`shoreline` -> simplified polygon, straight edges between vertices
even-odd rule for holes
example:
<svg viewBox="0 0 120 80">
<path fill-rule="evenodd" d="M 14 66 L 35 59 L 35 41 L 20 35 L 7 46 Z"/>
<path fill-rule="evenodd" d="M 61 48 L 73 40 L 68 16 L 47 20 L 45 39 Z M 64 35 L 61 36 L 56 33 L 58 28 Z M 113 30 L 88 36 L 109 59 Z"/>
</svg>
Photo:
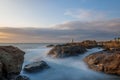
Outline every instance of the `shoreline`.
<svg viewBox="0 0 120 80">
<path fill-rule="evenodd" d="M 72 47 L 76 48 L 75 47 L 79 49 L 78 47 L 82 45 L 83 46 L 87 48 L 88 50 L 92 50 L 92 49 L 94 50 L 94 48 L 97 49 L 101 50 L 99 49 L 102 47 L 97 46 L 95 41 L 94 44 L 92 41 L 92 46 L 90 42 L 89 45 L 87 44 L 87 46 L 86 46 L 86 42 L 83 42 L 82 44 L 80 43 L 73 43 L 59 44 L 54 45 L 56 46 L 48 47 L 49 48 L 45 47 L 49 44 L 34 44 L 34 48 L 33 45 L 33 43 L 31 44 L 26 43 L 28 44 L 21 44 L 22 46 L 19 45 L 20 43 L 17 45 L 16 43 L 16 46 L 23 47 L 23 51 L 24 49 L 26 53 L 27 48 L 28 49 L 26 57 L 27 57 L 31 56 L 30 61 L 31 63 L 32 59 L 37 61 L 38 60 L 46 60 L 44 61 L 48 63 L 49 66 L 50 64 L 50 69 L 46 70 L 41 73 L 38 74 L 44 74 L 42 73 L 46 74 L 47 77 L 47 72 L 49 72 L 50 70 L 53 74 L 53 70 L 52 72 L 51 70 L 52 67 L 55 68 L 53 65 L 56 65 L 56 69 L 58 71 L 59 71 L 58 68 L 57 68 L 57 64 L 50 63 L 55 61 L 55 63 L 60 63 L 61 61 L 59 60 L 63 60 L 63 62 L 66 62 L 67 59 L 68 61 L 67 60 L 68 64 L 70 60 L 71 62 L 72 57 L 74 62 L 74 60 L 79 64 L 75 64 L 80 66 L 80 64 L 82 64 L 80 59 L 80 63 L 77 59 L 74 59 L 74 56 L 64 58 L 60 59 L 55 59 L 47 56 L 47 52 L 45 55 L 46 50 L 49 50 L 57 46 L 64 46 L 62 47 L 66 49 L 66 47 Z M 80 58 L 83 58 L 88 55 L 86 51 L 84 54 L 83 54 L 78 55 L 82 57 Z M 40 77 L 38 76 L 35 75 L 31 76 L 28 74 L 23 74 L 29 77 L 34 77 L 30 79 L 32 79 L 36 76 L 36 77 Z M 61 63 L 61 67 L 59 69 L 62 68 L 60 69 L 64 69 L 64 67 L 65 67 L 66 70 L 68 68 L 64 66 L 63 66 L 63 63 Z M 90 55 L 94 55 L 94 51 L 90 53 Z M 79 75 L 80 74 L 83 73 L 78 71 Z M 73 49 L 76 50 L 73 52 L 77 53 L 75 51 L 78 49 Z M 82 77 L 80 76 L 75 76 L 78 77 Z M 67 50 L 71 52 L 69 49 Z M 68 70 L 70 66 L 71 65 L 69 65 Z M 101 73 L 99 76 L 102 75 Z M 32 48 L 29 47 L 32 46 Z M 73 68 L 73 66 L 70 67 Z M 82 69 L 82 67 L 79 68 Z M 71 70 L 74 71 L 74 70 L 75 69 Z M 76 73 L 75 73 L 76 75 L 78 74 Z M 50 75 L 54 76 L 52 74 Z M 43 48 L 41 47 L 44 46 Z M 97 48 L 94 47 L 99 47 Z M 24 63 L 24 65 L 23 68 L 25 65 Z M 88 43 L 90 41 L 87 42 Z M 83 45 L 84 43 L 85 45 Z M 93 70 L 92 72 L 94 72 Z M 21 73 L 23 73 L 22 71 Z M 95 73 L 97 73 L 96 71 Z M 59 50 L 59 47 L 58 48 Z M 114 53 L 114 50 L 113 51 Z M 89 54 L 89 51 L 88 52 Z M 36 53 L 38 54 L 35 54 Z M 58 66 L 59 68 L 59 65 Z M 98 73 L 99 75 L 99 72 Z"/>
</svg>

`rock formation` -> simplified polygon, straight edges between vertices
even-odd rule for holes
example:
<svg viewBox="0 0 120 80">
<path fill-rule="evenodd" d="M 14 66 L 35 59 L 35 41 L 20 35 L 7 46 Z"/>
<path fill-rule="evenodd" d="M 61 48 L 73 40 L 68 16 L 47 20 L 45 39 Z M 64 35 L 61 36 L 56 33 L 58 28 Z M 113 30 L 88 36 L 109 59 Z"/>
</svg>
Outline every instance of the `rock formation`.
<svg viewBox="0 0 120 80">
<path fill-rule="evenodd" d="M 81 43 L 84 47 L 85 47 L 89 49 L 93 48 L 98 46 L 96 41 L 94 40 L 86 40 Z"/>
<path fill-rule="evenodd" d="M 80 45 L 66 44 L 62 44 L 64 45 L 57 45 L 54 47 L 49 51 L 48 55 L 53 57 L 60 58 L 72 56 L 76 56 L 80 54 L 83 54 L 86 50 L 86 48 Z"/>
<path fill-rule="evenodd" d="M 98 52 L 90 55 L 85 58 L 84 60 L 88 65 L 91 69 L 98 71 L 104 72 L 110 74 L 115 74 L 120 75 L 120 51 L 113 52 L 107 51 L 109 52 L 105 51 L 100 51 L 102 52 Z"/>
<path fill-rule="evenodd" d="M 50 47 L 54 47 L 56 45 L 52 44 L 48 44 L 50 45 L 45 46 L 49 48 Z"/>
<path fill-rule="evenodd" d="M 17 80 L 31 80 L 29 78 L 23 75 L 19 75 L 14 79 Z"/>
<path fill-rule="evenodd" d="M 115 41 L 109 40 L 111 41 L 98 42 L 98 46 L 102 47 L 103 48 L 107 51 L 120 51 L 120 42 L 116 41 Z"/>
<path fill-rule="evenodd" d="M 32 73 L 33 72 L 43 71 L 44 69 L 48 69 L 49 67 L 45 61 L 37 61 L 39 62 L 34 62 L 30 64 L 26 65 L 25 64 L 24 71 Z"/>
<path fill-rule="evenodd" d="M 22 67 L 23 62 L 24 60 L 24 56 L 25 52 L 22 51 L 16 47 L 10 46 L 0 46 L 0 80 L 9 80 L 13 79 L 14 80 L 15 77 L 20 74 Z"/>
</svg>

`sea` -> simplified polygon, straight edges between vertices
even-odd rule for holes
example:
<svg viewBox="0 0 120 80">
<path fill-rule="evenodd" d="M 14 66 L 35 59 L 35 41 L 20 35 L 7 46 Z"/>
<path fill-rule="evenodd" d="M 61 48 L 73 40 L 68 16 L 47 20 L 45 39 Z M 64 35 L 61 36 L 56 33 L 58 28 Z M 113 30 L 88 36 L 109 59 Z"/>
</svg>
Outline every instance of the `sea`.
<svg viewBox="0 0 120 80">
<path fill-rule="evenodd" d="M 28 76 L 31 80 L 120 80 L 120 77 L 118 76 L 105 74 L 101 72 L 97 72 L 90 69 L 88 67 L 84 62 L 83 59 L 90 54 L 94 53 L 95 52 L 101 51 L 104 50 L 99 48 L 87 49 L 89 50 L 85 53 L 81 55 L 72 57 L 64 58 L 60 59 L 54 58 L 47 56 L 47 54 L 51 48 L 47 48 L 46 46 L 50 44 L 48 43 L 13 43 L 15 44 L 12 43 L 8 44 L 0 44 L 0 46 L 6 46 L 11 45 L 19 48 L 25 52 L 26 53 L 24 57 L 25 59 L 24 58 L 23 69 L 25 65 L 30 63 L 33 62 L 39 61 L 42 60 L 46 62 L 50 67 L 50 68 L 45 70 L 41 72 L 33 73 L 27 73 L 22 70 L 21 72 L 21 76 L 22 75 Z"/>
</svg>

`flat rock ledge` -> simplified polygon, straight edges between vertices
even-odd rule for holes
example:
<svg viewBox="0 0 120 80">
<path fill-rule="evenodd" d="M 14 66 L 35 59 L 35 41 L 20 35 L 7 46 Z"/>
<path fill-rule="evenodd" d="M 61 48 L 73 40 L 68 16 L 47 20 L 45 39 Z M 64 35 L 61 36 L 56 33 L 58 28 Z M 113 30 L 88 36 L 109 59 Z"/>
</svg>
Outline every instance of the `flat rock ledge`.
<svg viewBox="0 0 120 80">
<path fill-rule="evenodd" d="M 108 51 L 103 51 L 95 53 L 94 53 L 90 55 L 89 55 L 86 57 L 85 57 L 84 61 L 88 64 L 89 68 L 94 69 L 92 70 L 103 72 L 109 74 L 120 75 L 120 51 L 116 51 L 112 52 Z"/>
<path fill-rule="evenodd" d="M 15 77 L 19 75 L 22 69 L 22 65 L 24 60 L 24 54 L 26 53 L 16 47 L 10 46 L 0 46 L 0 80 L 16 80 Z"/>
</svg>

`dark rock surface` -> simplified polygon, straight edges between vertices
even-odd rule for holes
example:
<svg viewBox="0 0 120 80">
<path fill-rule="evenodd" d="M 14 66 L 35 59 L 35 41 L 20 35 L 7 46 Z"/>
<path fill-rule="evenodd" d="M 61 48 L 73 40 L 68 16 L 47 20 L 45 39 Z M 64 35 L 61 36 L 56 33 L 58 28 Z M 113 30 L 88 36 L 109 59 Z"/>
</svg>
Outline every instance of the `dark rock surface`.
<svg viewBox="0 0 120 80">
<path fill-rule="evenodd" d="M 27 65 L 25 65 L 24 70 L 25 71 L 30 73 L 35 72 L 43 71 L 44 69 L 48 69 L 49 68 L 48 64 L 44 61 L 37 61 L 39 62 L 34 62 Z"/>
<path fill-rule="evenodd" d="M 20 75 L 16 77 L 15 80 L 30 80 L 27 76 L 21 75 Z"/>
<path fill-rule="evenodd" d="M 14 78 L 16 76 L 20 74 L 22 67 L 23 62 L 24 60 L 24 56 L 25 52 L 22 51 L 16 47 L 10 46 L 0 46 L 0 80 L 10 80 Z"/>
<path fill-rule="evenodd" d="M 51 44 L 49 45 L 45 46 L 49 48 L 50 47 L 54 47 L 56 45 Z"/>
<path fill-rule="evenodd" d="M 50 56 L 57 58 L 62 58 L 72 56 L 76 56 L 80 54 L 83 54 L 86 50 L 86 48 L 80 45 L 66 44 L 62 44 L 64 45 L 57 45 L 50 50 L 48 54 Z"/>
<path fill-rule="evenodd" d="M 112 52 L 108 51 L 110 52 L 104 51 L 100 51 L 102 52 L 98 52 L 90 55 L 85 58 L 84 60 L 88 65 L 90 68 L 96 71 L 99 71 L 104 72 L 108 74 L 113 74 L 120 75 L 120 51 Z"/>
</svg>

